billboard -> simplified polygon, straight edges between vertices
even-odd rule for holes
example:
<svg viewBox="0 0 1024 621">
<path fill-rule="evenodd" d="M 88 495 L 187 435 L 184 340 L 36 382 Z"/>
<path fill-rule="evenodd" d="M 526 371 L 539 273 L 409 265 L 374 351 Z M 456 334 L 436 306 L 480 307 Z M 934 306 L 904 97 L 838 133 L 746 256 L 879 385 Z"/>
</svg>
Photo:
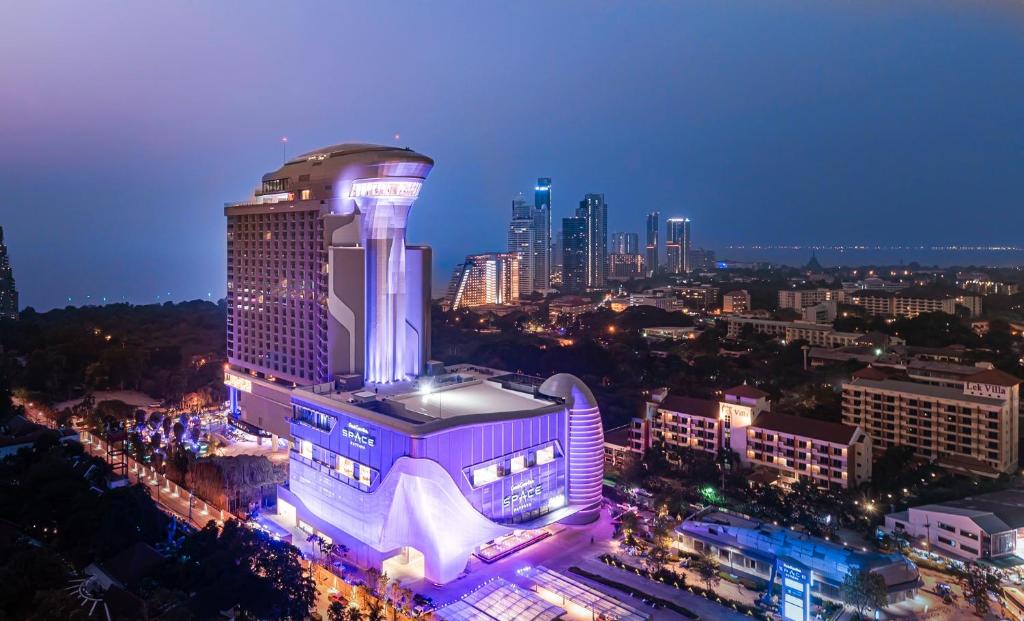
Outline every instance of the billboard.
<svg viewBox="0 0 1024 621">
<path fill-rule="evenodd" d="M 810 609 L 810 572 L 800 565 L 780 559 L 778 563 L 783 585 L 781 607 L 782 616 L 785 621 L 808 621 Z"/>
</svg>

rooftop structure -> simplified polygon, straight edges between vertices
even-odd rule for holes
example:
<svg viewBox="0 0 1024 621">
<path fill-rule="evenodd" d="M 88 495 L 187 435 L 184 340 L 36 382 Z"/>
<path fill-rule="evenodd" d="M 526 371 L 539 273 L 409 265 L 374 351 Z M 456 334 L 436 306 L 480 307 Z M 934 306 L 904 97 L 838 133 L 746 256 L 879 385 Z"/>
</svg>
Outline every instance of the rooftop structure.
<svg viewBox="0 0 1024 621">
<path fill-rule="evenodd" d="M 548 602 L 531 592 L 501 578 L 496 578 L 483 584 L 453 603 L 442 607 L 434 611 L 433 616 L 442 621 L 553 621 L 562 617 L 566 614 L 565 610 Z"/>
<path fill-rule="evenodd" d="M 923 542 L 925 548 L 957 560 L 991 559 L 1019 553 L 1024 547 L 1024 491 L 1011 489 L 940 503 L 912 507 L 908 510 L 889 514 L 885 518 L 885 529 L 892 533 L 913 538 L 917 542 Z"/>
<path fill-rule="evenodd" d="M 647 621 L 652 617 L 640 609 L 625 603 L 618 598 L 600 591 L 580 581 L 538 565 L 521 573 L 531 581 L 531 586 L 539 596 L 571 612 L 577 617 L 596 619 L 608 619 L 614 621 Z"/>
<path fill-rule="evenodd" d="M 810 572 L 812 589 L 822 596 L 835 600 L 839 599 L 839 590 L 847 574 L 861 569 L 883 577 L 891 604 L 913 597 L 921 583 L 917 567 L 902 555 L 867 552 L 732 513 L 710 509 L 690 517 L 676 528 L 677 545 L 686 551 L 711 553 L 732 570 L 770 579 L 774 579 L 774 567 L 779 560 L 797 564 Z"/>
</svg>

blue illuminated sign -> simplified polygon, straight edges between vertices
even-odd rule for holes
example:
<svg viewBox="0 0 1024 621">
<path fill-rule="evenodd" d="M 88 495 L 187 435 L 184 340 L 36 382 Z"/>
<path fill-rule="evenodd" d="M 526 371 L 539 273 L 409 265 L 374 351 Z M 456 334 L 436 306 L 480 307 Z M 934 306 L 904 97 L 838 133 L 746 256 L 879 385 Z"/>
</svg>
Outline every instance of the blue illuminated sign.
<svg viewBox="0 0 1024 621">
<path fill-rule="evenodd" d="M 782 599 L 780 607 L 784 621 L 808 621 L 810 608 L 810 577 L 808 572 L 802 567 L 782 560 L 778 561 L 780 567 L 783 586 L 781 594 Z"/>
</svg>

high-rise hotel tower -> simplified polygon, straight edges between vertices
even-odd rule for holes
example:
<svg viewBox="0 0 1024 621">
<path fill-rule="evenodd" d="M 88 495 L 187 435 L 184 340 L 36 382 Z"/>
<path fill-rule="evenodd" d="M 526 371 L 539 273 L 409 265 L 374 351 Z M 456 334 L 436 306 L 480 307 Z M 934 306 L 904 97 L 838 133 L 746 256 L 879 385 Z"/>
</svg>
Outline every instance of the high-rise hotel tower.
<svg viewBox="0 0 1024 621">
<path fill-rule="evenodd" d="M 430 248 L 405 244 L 407 216 L 434 161 L 408 149 L 362 144 L 341 144 L 306 153 L 287 161 L 281 168 L 265 174 L 251 199 L 226 205 L 227 229 L 228 382 L 233 408 L 242 419 L 274 435 L 287 436 L 291 408 L 288 395 L 293 387 L 319 384 L 342 379 L 386 383 L 420 375 L 429 347 Z"/>
</svg>

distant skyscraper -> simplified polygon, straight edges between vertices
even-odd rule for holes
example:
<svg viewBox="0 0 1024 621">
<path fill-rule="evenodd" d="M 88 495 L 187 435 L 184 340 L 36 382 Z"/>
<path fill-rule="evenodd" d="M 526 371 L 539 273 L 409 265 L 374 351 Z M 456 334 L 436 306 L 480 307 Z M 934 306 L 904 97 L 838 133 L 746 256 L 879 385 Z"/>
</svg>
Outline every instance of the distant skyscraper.
<svg viewBox="0 0 1024 621">
<path fill-rule="evenodd" d="M 652 275 L 658 271 L 659 267 L 659 226 L 660 212 L 652 212 L 647 215 L 646 230 L 646 262 L 647 272 Z"/>
<path fill-rule="evenodd" d="M 599 288 L 606 285 L 608 261 L 607 256 L 607 206 L 603 194 L 586 194 L 577 211 L 577 217 L 582 217 L 587 221 L 586 266 L 586 288 Z"/>
<path fill-rule="evenodd" d="M 519 296 L 525 296 L 536 290 L 535 283 L 537 272 L 538 254 L 541 247 L 538 241 L 537 218 L 535 217 L 539 212 L 532 206 L 520 197 L 513 200 L 512 207 L 512 218 L 509 225 L 507 247 L 508 252 L 515 253 L 519 256 L 519 274 L 518 278 Z"/>
<path fill-rule="evenodd" d="M 4 228 L 0 227 L 0 318 L 4 318 L 17 319 L 19 306 L 18 299 L 18 293 L 16 289 L 13 273 L 8 254 L 7 248 L 4 242 L 3 229 Z"/>
<path fill-rule="evenodd" d="M 519 299 L 519 290 L 520 258 L 519 253 L 492 253 L 467 256 L 465 262 L 456 268 L 449 286 L 447 300 L 452 310 L 475 307 L 491 304 L 510 304 Z"/>
<path fill-rule="evenodd" d="M 667 219 L 666 234 L 666 253 L 667 271 L 671 273 L 685 273 L 689 272 L 690 230 L 690 219 L 677 217 Z"/>
<path fill-rule="evenodd" d="M 585 217 L 572 217 L 562 219 L 562 244 L 563 252 L 562 285 L 563 290 L 567 292 L 581 292 L 587 289 L 587 269 L 588 223 Z"/>
<path fill-rule="evenodd" d="M 538 220 L 537 235 L 538 255 L 534 280 L 534 288 L 540 290 L 547 290 L 550 286 L 550 277 L 552 266 L 552 180 L 548 178 L 538 178 L 535 188 L 535 209 L 540 213 L 535 216 Z"/>
<path fill-rule="evenodd" d="M 639 238 L 637 233 L 617 232 L 612 235 L 611 245 L 609 249 L 609 254 L 638 254 L 639 250 L 638 241 Z"/>
</svg>

